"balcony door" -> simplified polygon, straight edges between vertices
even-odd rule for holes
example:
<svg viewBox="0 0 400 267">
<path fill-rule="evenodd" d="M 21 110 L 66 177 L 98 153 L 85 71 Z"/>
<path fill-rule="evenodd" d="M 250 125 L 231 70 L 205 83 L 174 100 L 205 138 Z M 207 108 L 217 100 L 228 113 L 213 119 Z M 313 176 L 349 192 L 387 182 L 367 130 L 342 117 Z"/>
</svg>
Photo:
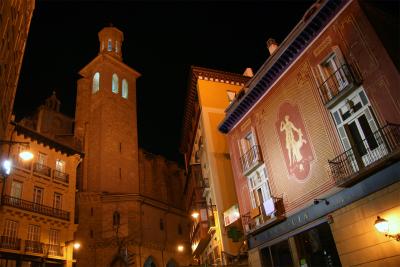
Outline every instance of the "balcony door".
<svg viewBox="0 0 400 267">
<path fill-rule="evenodd" d="M 341 64 L 336 53 L 334 53 L 330 56 L 321 65 L 321 71 L 323 75 L 324 80 L 328 81 L 332 79 L 332 82 L 336 83 L 338 90 L 340 91 L 346 87 L 349 83 L 342 67 L 343 64 Z"/>
<path fill-rule="evenodd" d="M 271 201 L 271 195 L 267 177 L 267 174 L 264 166 L 261 166 L 251 174 L 248 178 L 248 183 L 251 202 L 252 208 L 260 208 L 262 215 L 272 215 L 274 210 L 271 211 L 270 208 L 266 209 L 264 204 Z M 264 222 L 263 218 L 260 217 L 256 219 L 256 224 L 260 224 Z"/>
<path fill-rule="evenodd" d="M 358 90 L 344 101 L 339 106 L 333 113 L 334 119 L 344 148 L 354 170 L 356 172 L 359 168 L 356 162 L 356 159 L 354 154 L 355 150 L 362 160 L 364 167 L 368 165 L 387 154 L 382 137 L 379 132 L 377 124 L 372 114 L 369 102 L 363 90 Z"/>
<path fill-rule="evenodd" d="M 258 159 L 258 155 L 256 149 L 255 151 L 256 141 L 255 136 L 253 132 L 254 131 L 250 131 L 244 138 L 240 139 L 239 149 L 240 151 L 241 158 L 244 169 L 248 169 L 253 166 L 253 165 Z"/>
<path fill-rule="evenodd" d="M 12 182 L 11 191 L 11 197 L 17 199 L 21 199 L 22 195 L 22 183 L 18 181 L 13 180 Z"/>
</svg>

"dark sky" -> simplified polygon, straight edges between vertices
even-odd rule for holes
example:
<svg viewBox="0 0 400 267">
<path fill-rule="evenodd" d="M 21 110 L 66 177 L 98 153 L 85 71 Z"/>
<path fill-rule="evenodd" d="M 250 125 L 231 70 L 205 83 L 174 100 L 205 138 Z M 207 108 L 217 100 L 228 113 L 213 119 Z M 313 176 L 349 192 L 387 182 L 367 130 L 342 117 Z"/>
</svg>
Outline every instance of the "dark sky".
<svg viewBox="0 0 400 267">
<path fill-rule="evenodd" d="M 178 151 L 189 69 L 193 65 L 239 73 L 243 73 L 245 67 L 252 67 L 255 72 L 269 56 L 265 43 L 271 37 L 281 42 L 298 22 L 313 2 L 307 1 L 237 1 L 233 2 L 223 1 L 163 1 L 159 2 L 151 1 L 140 2 L 136 1 L 37 1 L 33 16 L 20 77 L 14 109 L 18 119 L 31 113 L 55 90 L 62 103 L 61 111 L 70 116 L 74 115 L 76 91 L 76 82 L 79 77 L 78 72 L 98 54 L 98 31 L 111 23 L 124 32 L 123 53 L 124 62 L 142 74 L 137 83 L 139 145 L 152 153 L 165 155 L 168 159 L 182 161 Z"/>
</svg>

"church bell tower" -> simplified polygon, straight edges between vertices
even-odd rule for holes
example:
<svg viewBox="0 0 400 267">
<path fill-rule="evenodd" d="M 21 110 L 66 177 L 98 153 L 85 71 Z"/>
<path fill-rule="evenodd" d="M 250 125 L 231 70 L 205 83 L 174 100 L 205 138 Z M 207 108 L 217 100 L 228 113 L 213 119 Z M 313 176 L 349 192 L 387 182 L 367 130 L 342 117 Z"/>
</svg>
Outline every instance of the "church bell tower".
<svg viewBox="0 0 400 267">
<path fill-rule="evenodd" d="M 100 46 L 98 55 L 78 73 L 83 77 L 78 82 L 76 109 L 76 116 L 75 135 L 83 147 L 85 154 L 83 165 L 83 178 L 80 184 L 80 191 L 87 192 L 128 193 L 138 193 L 139 186 L 137 124 L 136 103 L 136 79 L 141 75 L 136 71 L 122 62 L 122 51 L 123 33 L 113 26 L 103 28 L 98 34 Z"/>
</svg>

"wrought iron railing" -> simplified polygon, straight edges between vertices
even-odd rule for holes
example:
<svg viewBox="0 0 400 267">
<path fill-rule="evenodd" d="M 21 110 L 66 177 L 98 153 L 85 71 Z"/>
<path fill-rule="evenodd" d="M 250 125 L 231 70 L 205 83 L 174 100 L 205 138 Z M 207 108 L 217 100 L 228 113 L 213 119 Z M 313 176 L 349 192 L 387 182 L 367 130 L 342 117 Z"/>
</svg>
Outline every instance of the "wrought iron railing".
<svg viewBox="0 0 400 267">
<path fill-rule="evenodd" d="M 68 185 L 69 181 L 69 176 L 68 174 L 57 170 L 53 170 L 53 180 L 65 183 L 67 183 Z"/>
<path fill-rule="evenodd" d="M 251 169 L 258 163 L 261 161 L 260 153 L 258 145 L 255 145 L 249 149 L 246 153 L 242 155 L 240 159 L 242 167 L 243 173 L 245 173 L 249 171 Z"/>
<path fill-rule="evenodd" d="M 320 95 L 324 104 L 326 104 L 338 95 L 339 93 L 353 85 L 358 84 L 362 79 L 352 70 L 351 65 L 343 64 L 322 83 L 319 88 Z"/>
<path fill-rule="evenodd" d="M 51 168 L 47 166 L 37 162 L 33 164 L 33 172 L 44 176 L 51 177 Z"/>
<path fill-rule="evenodd" d="M 4 249 L 19 250 L 21 249 L 21 239 L 16 237 L 4 236 L 0 236 L 0 247 Z"/>
<path fill-rule="evenodd" d="M 353 147 L 344 152 L 333 159 L 328 161 L 332 175 L 337 185 L 345 185 L 353 179 L 353 177 L 356 173 L 374 163 L 378 163 L 379 161 L 383 160 L 394 152 L 400 150 L 400 125 L 396 124 L 391 124 L 389 123 L 361 141 L 355 144 L 356 147 Z"/>
<path fill-rule="evenodd" d="M 56 244 L 48 244 L 45 246 L 48 246 L 48 255 L 51 256 L 63 257 L 63 246 Z"/>
<path fill-rule="evenodd" d="M 16 198 L 6 195 L 2 197 L 2 201 L 3 205 L 5 205 L 17 208 L 28 211 L 34 212 L 48 216 L 49 216 L 69 221 L 70 217 L 70 212 L 48 206 L 43 205 L 17 198 Z"/>
<path fill-rule="evenodd" d="M 42 254 L 44 253 L 44 243 L 38 242 L 40 241 L 25 240 L 25 251 L 28 252 Z"/>
<path fill-rule="evenodd" d="M 283 198 L 271 197 L 273 201 L 275 209 L 275 211 L 271 214 L 267 215 L 262 207 L 258 207 L 262 210 L 260 210 L 260 214 L 256 217 L 252 218 L 249 212 L 243 215 L 242 216 L 242 222 L 246 232 L 249 232 L 262 227 L 269 224 L 277 221 L 277 219 L 283 218 L 285 215 L 285 211 L 284 207 Z"/>
</svg>

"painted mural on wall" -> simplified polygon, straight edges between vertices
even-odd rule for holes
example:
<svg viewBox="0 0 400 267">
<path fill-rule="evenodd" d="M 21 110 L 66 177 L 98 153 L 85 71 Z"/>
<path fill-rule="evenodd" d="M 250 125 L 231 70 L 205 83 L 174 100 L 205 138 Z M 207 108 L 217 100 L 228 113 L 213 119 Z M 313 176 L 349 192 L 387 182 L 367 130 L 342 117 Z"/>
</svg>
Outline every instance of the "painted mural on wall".
<svg viewBox="0 0 400 267">
<path fill-rule="evenodd" d="M 302 118 L 298 106 L 286 102 L 279 107 L 278 118 L 275 124 L 279 138 L 282 151 L 284 155 L 286 166 L 290 175 L 298 181 L 303 182 L 307 179 L 310 171 L 310 164 L 314 159 L 309 138 Z"/>
</svg>

